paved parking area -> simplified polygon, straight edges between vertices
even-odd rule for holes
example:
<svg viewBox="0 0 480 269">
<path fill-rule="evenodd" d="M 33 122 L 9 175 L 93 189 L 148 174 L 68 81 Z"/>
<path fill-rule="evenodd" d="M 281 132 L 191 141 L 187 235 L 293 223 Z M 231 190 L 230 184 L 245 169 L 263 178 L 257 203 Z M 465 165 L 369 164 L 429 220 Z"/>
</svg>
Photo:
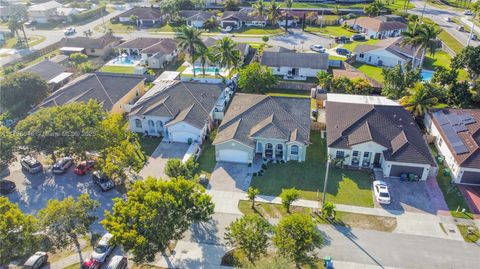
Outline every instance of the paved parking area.
<svg viewBox="0 0 480 269">
<path fill-rule="evenodd" d="M 186 152 L 189 147 L 189 145 L 185 143 L 175 143 L 161 142 L 152 154 L 148 160 L 146 165 L 142 169 L 139 174 L 141 177 L 146 178 L 150 176 L 157 178 L 165 178 L 166 176 L 164 173 L 164 168 L 169 158 L 182 159 Z"/>
<path fill-rule="evenodd" d="M 209 189 L 227 191 L 242 192 L 247 190 L 250 184 L 252 176 L 252 168 L 246 164 L 223 162 L 218 162 L 211 175 Z"/>
<path fill-rule="evenodd" d="M 74 165 L 64 174 L 60 175 L 53 175 L 49 170 L 36 174 L 30 174 L 22 170 L 16 165 L 10 166 L 10 173 L 3 177 L 15 182 L 17 190 L 7 196 L 12 203 L 17 203 L 22 211 L 31 214 L 36 214 L 41 208 L 45 207 L 49 199 L 55 199 L 62 200 L 70 196 L 75 198 L 84 193 L 88 193 L 92 199 L 99 201 L 100 205 L 94 214 L 99 218 L 92 227 L 94 232 L 102 233 L 106 230 L 98 223 L 103 217 L 105 210 L 111 210 L 113 203 L 113 199 L 122 195 L 114 189 L 106 192 L 102 192 L 99 187 L 92 182 L 90 173 L 83 176 L 78 176 L 73 173 Z"/>
<path fill-rule="evenodd" d="M 420 182 L 411 182 L 401 181 L 398 179 L 388 178 L 384 180 L 388 186 L 392 201 L 391 205 L 382 205 L 378 204 L 374 199 L 374 206 L 377 208 L 382 208 L 388 210 L 403 211 L 436 214 L 437 209 L 433 203 L 428 190 L 428 186 L 426 182 L 418 181 Z"/>
</svg>

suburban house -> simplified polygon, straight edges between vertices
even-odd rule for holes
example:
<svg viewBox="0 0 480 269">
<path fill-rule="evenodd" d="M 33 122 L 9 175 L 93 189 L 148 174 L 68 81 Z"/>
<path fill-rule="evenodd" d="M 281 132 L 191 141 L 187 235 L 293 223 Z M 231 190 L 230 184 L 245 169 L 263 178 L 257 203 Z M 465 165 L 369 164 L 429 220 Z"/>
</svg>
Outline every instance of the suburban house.
<svg viewBox="0 0 480 269">
<path fill-rule="evenodd" d="M 435 144 L 440 154 L 443 156 L 446 163 L 451 172 L 453 182 L 461 184 L 480 185 L 480 110 L 460 109 L 441 109 L 443 110 L 432 111 L 425 116 L 424 122 L 427 129 L 431 135 L 435 137 Z"/>
<path fill-rule="evenodd" d="M 244 63 L 245 59 L 245 58 L 248 54 L 250 49 L 249 45 L 245 43 L 236 43 L 236 47 L 240 52 L 240 58 L 241 56 L 240 64 Z M 208 48 L 215 46 L 217 39 L 215 39 L 211 37 L 207 37 L 207 38 L 203 40 L 204 45 Z M 202 68 L 200 59 L 196 61 L 195 60 L 194 67 L 199 69 L 200 70 Z M 216 68 L 220 69 L 219 68 L 216 64 L 209 62 L 207 62 L 205 67 Z"/>
<path fill-rule="evenodd" d="M 103 57 L 107 56 L 111 53 L 113 48 L 119 44 L 121 40 L 121 38 L 108 33 L 98 38 L 83 37 L 81 36 L 70 38 L 62 38 L 62 47 L 60 48 L 60 52 L 67 55 L 77 52 L 81 52 L 89 56 L 94 56 Z"/>
<path fill-rule="evenodd" d="M 226 11 L 224 12 L 220 21 L 221 28 L 226 29 L 229 25 L 233 29 L 239 29 L 244 26 L 259 27 L 264 27 L 267 25 L 268 17 L 267 15 L 260 16 L 251 8 L 243 8 L 238 11 Z"/>
<path fill-rule="evenodd" d="M 88 9 L 83 8 L 79 8 L 63 7 L 59 7 L 61 8 L 57 8 L 57 13 L 58 15 L 63 17 L 66 21 L 72 22 L 73 20 L 73 16 L 76 15 L 80 14 L 80 13 L 85 11 Z"/>
<path fill-rule="evenodd" d="M 53 61 L 46 59 L 38 63 L 27 67 L 20 70 L 19 72 L 26 72 L 35 74 L 45 80 L 51 89 L 56 89 L 61 86 L 68 82 L 68 81 L 74 73 L 69 72 L 65 72 L 66 68 L 59 64 Z"/>
<path fill-rule="evenodd" d="M 170 62 L 177 57 L 178 53 L 177 47 L 177 43 L 173 39 L 163 38 L 156 38 L 142 37 L 140 38 L 132 39 L 117 46 L 118 54 L 121 55 L 125 54 L 135 59 L 140 59 L 141 64 L 145 64 L 149 66 L 148 67 L 157 69 L 162 68 Z"/>
<path fill-rule="evenodd" d="M 351 80 L 360 79 L 362 79 L 368 81 L 371 86 L 376 89 L 381 89 L 383 85 L 379 82 L 371 78 L 364 73 L 357 70 L 349 69 L 350 70 L 336 69 L 331 70 L 333 74 L 333 78 L 336 78 L 345 77 Z"/>
<path fill-rule="evenodd" d="M 326 117 L 326 129 L 328 153 L 331 159 L 343 160 L 343 164 L 352 168 L 381 169 L 384 177 L 392 177 L 396 178 L 413 174 L 420 180 L 426 180 L 429 175 L 434 173 L 432 166 L 434 162 L 426 142 L 419 128 L 408 111 L 398 104 L 384 97 L 378 96 L 366 96 L 342 94 L 327 94 L 325 109 Z"/>
<path fill-rule="evenodd" d="M 183 10 L 179 12 L 179 17 L 180 17 L 184 20 L 185 20 L 187 25 L 190 26 L 197 28 L 202 28 L 204 27 L 204 23 L 208 20 L 215 18 L 215 15 L 207 11 L 197 10 Z"/>
<path fill-rule="evenodd" d="M 38 107 L 50 107 L 75 102 L 87 102 L 91 99 L 96 100 L 103 105 L 105 110 L 114 113 L 124 113 L 129 106 L 134 104 L 145 92 L 144 77 L 138 75 L 111 73 L 105 73 L 97 72 L 82 75 L 61 88 L 54 92 L 41 103 Z"/>
<path fill-rule="evenodd" d="M 389 15 L 390 16 L 367 17 L 361 17 L 353 19 L 347 20 L 346 24 L 352 27 L 353 29 L 366 34 L 368 37 L 381 39 L 391 37 L 397 37 L 401 35 L 407 28 L 407 22 L 403 18 L 399 16 Z"/>
<path fill-rule="evenodd" d="M 415 66 L 419 66 L 422 53 L 421 51 L 417 52 L 411 45 L 402 45 L 401 43 L 404 37 L 397 37 L 380 40 L 378 43 L 371 45 L 358 45 L 354 51 L 356 55 L 355 61 L 363 62 L 371 65 L 389 67 L 393 67 L 399 64 L 403 65 L 415 62 Z"/>
<path fill-rule="evenodd" d="M 48 1 L 48 2 L 32 5 L 28 8 L 28 15 L 31 21 L 34 21 L 38 23 L 47 23 L 51 21 L 56 21 L 62 18 L 61 17 L 57 12 L 57 9 L 63 6 L 59 3 L 55 1 Z"/>
<path fill-rule="evenodd" d="M 316 74 L 320 71 L 327 71 L 328 67 L 328 54 L 324 53 L 306 53 L 286 52 L 264 51 L 261 57 L 260 64 L 267 66 L 272 70 L 273 74 L 283 76 L 284 79 L 294 79 L 305 80 L 309 77 L 316 77 Z"/>
<path fill-rule="evenodd" d="M 208 133 L 217 121 L 223 119 L 223 112 L 233 92 L 223 84 L 219 84 L 192 82 L 183 82 L 176 80 L 158 81 L 150 90 L 131 107 L 129 114 L 129 119 L 130 129 L 135 132 L 153 136 L 162 136 L 164 141 L 168 141 L 186 143 L 202 143 Z"/>
<path fill-rule="evenodd" d="M 134 23 L 140 27 L 151 27 L 157 24 L 161 24 L 163 20 L 162 19 L 162 14 L 160 9 L 149 7 L 135 7 L 117 16 L 119 22 L 124 23 Z M 132 22 L 132 18 L 135 18 L 135 22 Z"/>
<path fill-rule="evenodd" d="M 219 128 L 214 142 L 216 161 L 221 162 L 252 163 L 255 157 L 281 162 L 286 161 L 306 161 L 306 151 L 310 142 L 310 100 L 302 98 L 274 97 L 266 95 L 236 93 Z"/>
</svg>

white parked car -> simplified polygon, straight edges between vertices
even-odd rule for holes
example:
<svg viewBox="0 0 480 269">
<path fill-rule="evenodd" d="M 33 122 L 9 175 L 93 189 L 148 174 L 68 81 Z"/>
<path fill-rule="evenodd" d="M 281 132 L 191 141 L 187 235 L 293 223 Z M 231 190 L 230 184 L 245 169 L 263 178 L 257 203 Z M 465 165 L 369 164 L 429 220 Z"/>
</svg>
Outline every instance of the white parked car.
<svg viewBox="0 0 480 269">
<path fill-rule="evenodd" d="M 469 16 L 473 15 L 473 12 L 470 10 L 465 10 L 464 13 L 464 15 L 468 15 Z"/>
<path fill-rule="evenodd" d="M 391 203 L 391 199 L 388 188 L 387 184 L 383 181 L 379 180 L 377 180 L 373 182 L 373 186 L 375 198 L 378 203 L 383 204 L 389 204 Z"/>
<path fill-rule="evenodd" d="M 447 22 L 451 22 L 452 21 L 450 17 L 445 17 L 445 21 Z"/>
<path fill-rule="evenodd" d="M 65 35 L 71 35 L 76 33 L 76 29 L 72 27 L 69 27 L 65 29 L 64 32 Z"/>
<path fill-rule="evenodd" d="M 109 233 L 107 233 L 103 235 L 101 239 L 98 243 L 96 247 L 95 247 L 91 257 L 101 263 L 105 262 L 106 258 L 110 255 L 113 250 L 115 246 L 112 244 L 110 242 L 113 237 L 113 235 Z"/>
<path fill-rule="evenodd" d="M 321 45 L 312 45 L 310 48 L 311 50 L 316 52 L 325 53 L 326 49 Z"/>
</svg>

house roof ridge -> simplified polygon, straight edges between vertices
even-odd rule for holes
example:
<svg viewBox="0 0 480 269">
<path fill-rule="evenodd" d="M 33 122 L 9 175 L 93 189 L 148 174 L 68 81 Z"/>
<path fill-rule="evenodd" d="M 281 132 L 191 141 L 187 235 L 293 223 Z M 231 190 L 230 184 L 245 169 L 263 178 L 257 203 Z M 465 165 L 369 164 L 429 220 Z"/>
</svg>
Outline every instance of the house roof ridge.
<svg viewBox="0 0 480 269">
<path fill-rule="evenodd" d="M 99 76 L 95 73 L 94 72 L 94 77 L 96 78 L 100 85 L 102 89 L 105 93 L 107 97 L 113 106 L 114 104 L 114 103 L 107 91 L 98 77 Z"/>
<path fill-rule="evenodd" d="M 194 99 L 197 103 L 202 109 L 206 114 L 210 114 L 209 113 L 206 109 L 201 103 L 195 96 L 191 91 L 186 85 L 186 84 L 182 82 L 181 84 L 183 85 L 183 86 L 187 91 Z M 222 90 L 223 92 L 223 89 Z"/>
</svg>

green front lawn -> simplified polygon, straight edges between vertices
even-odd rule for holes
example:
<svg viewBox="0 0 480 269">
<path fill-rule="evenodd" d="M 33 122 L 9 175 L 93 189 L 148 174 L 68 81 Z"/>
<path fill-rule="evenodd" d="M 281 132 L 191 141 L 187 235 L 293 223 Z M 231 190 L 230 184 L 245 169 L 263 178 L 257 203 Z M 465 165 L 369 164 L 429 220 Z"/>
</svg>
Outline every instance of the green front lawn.
<svg viewBox="0 0 480 269">
<path fill-rule="evenodd" d="M 103 66 L 99 71 L 103 72 L 116 73 L 130 74 L 134 74 L 134 67 L 132 66 Z"/>
<path fill-rule="evenodd" d="M 477 227 L 471 226 L 474 227 L 474 232 L 469 234 L 468 230 L 469 226 L 461 225 L 457 225 L 458 228 L 465 242 L 474 243 L 476 243 L 480 238 L 480 232 Z"/>
<path fill-rule="evenodd" d="M 355 32 L 349 30 L 339 25 L 335 26 L 327 26 L 323 27 L 315 26 L 307 26 L 305 30 L 307 32 L 318 33 L 327 34 L 333 36 L 344 36 L 351 37 Z"/>
<path fill-rule="evenodd" d="M 279 27 L 274 27 L 268 26 L 264 28 L 258 27 L 244 27 L 236 31 L 234 31 L 234 33 L 250 35 L 274 35 L 281 34 L 285 33 L 284 29 Z"/>
<path fill-rule="evenodd" d="M 202 150 L 200 155 L 197 161 L 199 165 L 199 174 L 205 174 L 209 178 L 214 169 L 216 164 L 215 151 L 215 147 L 209 142 L 205 142 L 202 146 Z"/>
<path fill-rule="evenodd" d="M 267 168 L 262 176 L 254 176 L 252 180 L 251 186 L 260 189 L 261 193 L 265 195 L 279 196 L 282 190 L 286 188 L 296 188 L 300 193 L 302 199 L 317 200 L 321 198 L 322 194 L 326 164 L 326 140 L 322 139 L 319 132 L 311 132 L 310 139 L 312 143 L 307 150 L 307 160 L 301 163 L 292 161 L 284 164 L 268 164 Z M 331 167 L 330 172 L 327 189 L 327 200 L 336 203 L 356 205 L 360 206 L 373 207 L 373 202 L 371 188 L 371 178 L 367 173 L 358 171 L 350 171 Z"/>
<path fill-rule="evenodd" d="M 381 67 L 374 66 L 359 62 L 356 62 L 351 65 L 354 67 L 365 74 L 369 77 L 379 82 L 383 82 L 384 80 L 383 76 L 382 69 Z"/>
<path fill-rule="evenodd" d="M 443 51 L 437 51 L 434 56 L 432 56 L 428 53 L 425 57 L 423 68 L 430 70 L 435 70 L 435 68 L 440 66 L 445 68 L 450 69 L 450 65 L 452 58 L 449 54 Z M 468 78 L 468 74 L 464 69 L 460 69 L 459 71 L 458 69 L 459 76 L 458 76 L 460 80 L 467 80 Z"/>
<path fill-rule="evenodd" d="M 175 27 L 167 23 L 166 24 L 160 27 L 156 27 L 148 29 L 149 32 L 175 32 Z"/>
<path fill-rule="evenodd" d="M 441 31 L 439 35 L 438 36 L 448 47 L 454 51 L 454 52 L 459 53 L 462 51 L 465 46 L 462 44 L 456 39 L 448 33 L 445 31 Z"/>
<path fill-rule="evenodd" d="M 147 158 L 151 156 L 155 150 L 162 140 L 161 138 L 153 137 L 143 137 L 143 136 L 139 138 L 139 144 L 142 150 Z"/>
<path fill-rule="evenodd" d="M 337 6 L 341 9 L 342 8 L 353 8 L 362 9 L 369 4 L 361 3 L 352 4 L 344 3 L 331 3 L 327 4 L 321 3 L 306 3 L 294 2 L 292 6 L 294 8 L 333 8 Z M 392 9 L 393 11 L 398 10 L 403 10 L 404 8 L 405 0 L 398 0 L 394 1 L 389 1 L 392 3 L 386 4 L 388 8 Z M 410 3 L 409 2 L 408 9 L 410 9 L 414 8 L 414 4 Z M 283 3 L 282 6 L 284 6 Z"/>
</svg>

